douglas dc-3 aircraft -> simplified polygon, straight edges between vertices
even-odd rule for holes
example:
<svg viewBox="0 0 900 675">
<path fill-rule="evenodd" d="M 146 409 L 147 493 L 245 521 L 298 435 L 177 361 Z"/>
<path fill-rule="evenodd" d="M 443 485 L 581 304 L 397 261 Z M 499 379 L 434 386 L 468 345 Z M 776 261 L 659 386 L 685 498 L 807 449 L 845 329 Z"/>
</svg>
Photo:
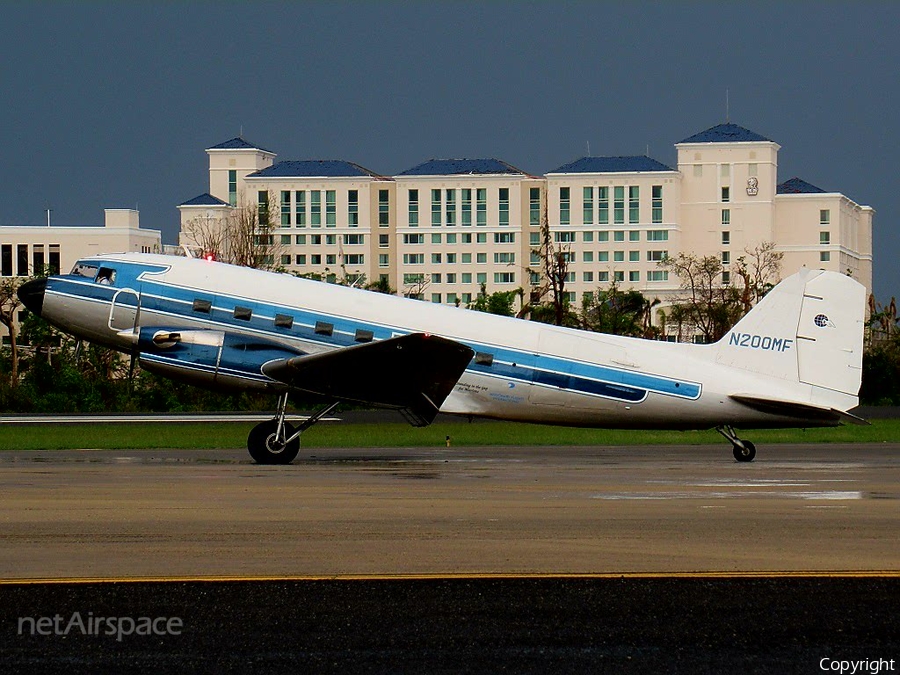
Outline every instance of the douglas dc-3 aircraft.
<svg viewBox="0 0 900 675">
<path fill-rule="evenodd" d="M 147 370 L 199 386 L 272 391 L 280 396 L 276 416 L 251 430 L 247 447 L 253 459 L 262 464 L 287 464 L 297 456 L 302 432 L 344 400 L 400 409 L 414 426 L 430 424 L 438 413 L 573 426 L 637 429 L 716 429 L 731 442 L 737 461 L 752 461 L 755 445 L 738 437 L 733 429 L 835 426 L 842 422 L 865 422 L 846 412 L 857 405 L 861 376 L 865 295 L 863 285 L 839 273 L 806 269 L 782 281 L 717 344 L 678 344 L 598 334 L 401 298 L 200 259 L 133 253 L 94 256 L 78 261 L 71 273 L 26 282 L 19 290 L 19 299 L 32 311 L 71 335 L 131 354 Z M 284 417 L 290 391 L 313 393 L 329 403 L 295 429 Z"/>
</svg>

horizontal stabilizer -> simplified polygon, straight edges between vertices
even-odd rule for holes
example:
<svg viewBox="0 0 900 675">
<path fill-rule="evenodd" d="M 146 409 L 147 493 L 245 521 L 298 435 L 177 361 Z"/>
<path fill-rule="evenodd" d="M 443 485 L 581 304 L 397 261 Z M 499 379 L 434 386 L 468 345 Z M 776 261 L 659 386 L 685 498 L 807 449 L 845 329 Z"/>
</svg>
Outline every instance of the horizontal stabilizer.
<svg viewBox="0 0 900 675">
<path fill-rule="evenodd" d="M 265 374 L 296 389 L 330 398 L 401 409 L 414 426 L 426 426 L 433 421 L 439 409 L 456 384 L 474 355 L 474 351 L 462 344 L 448 339 L 418 333 L 312 355 L 305 355 L 271 362 L 262 367 Z"/>
<path fill-rule="evenodd" d="M 869 425 L 868 421 L 844 411 L 831 408 L 818 407 L 808 404 L 736 394 L 729 397 L 740 403 L 760 412 L 803 420 L 808 420 L 812 423 L 826 423 L 830 422 L 836 425 L 840 423 L 862 425 Z"/>
</svg>

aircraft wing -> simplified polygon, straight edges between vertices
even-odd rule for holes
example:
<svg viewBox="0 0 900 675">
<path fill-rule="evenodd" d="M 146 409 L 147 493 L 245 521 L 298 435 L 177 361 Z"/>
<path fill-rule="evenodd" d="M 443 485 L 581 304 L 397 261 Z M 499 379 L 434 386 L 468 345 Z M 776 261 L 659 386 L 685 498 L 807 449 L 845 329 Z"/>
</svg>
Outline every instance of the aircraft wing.
<svg viewBox="0 0 900 675">
<path fill-rule="evenodd" d="M 869 425 L 870 423 L 864 419 L 846 412 L 831 408 L 827 408 L 789 401 L 763 398 L 754 396 L 738 394 L 728 396 L 732 399 L 755 410 L 776 415 L 827 422 L 856 424 L 857 425 Z"/>
<path fill-rule="evenodd" d="M 413 426 L 426 426 L 433 421 L 440 407 L 461 376 L 474 355 L 474 350 L 460 343 L 440 337 L 418 333 L 354 346 L 319 354 L 298 356 L 269 362 L 262 367 L 265 375 L 303 391 L 335 399 L 359 402 L 400 409 L 405 412 Z"/>
</svg>

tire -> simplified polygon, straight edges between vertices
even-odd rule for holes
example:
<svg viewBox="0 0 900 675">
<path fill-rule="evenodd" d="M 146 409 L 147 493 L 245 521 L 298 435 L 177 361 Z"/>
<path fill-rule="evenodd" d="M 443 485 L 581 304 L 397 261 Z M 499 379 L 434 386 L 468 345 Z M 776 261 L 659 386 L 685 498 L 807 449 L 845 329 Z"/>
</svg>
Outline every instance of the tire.
<svg viewBox="0 0 900 675">
<path fill-rule="evenodd" d="M 270 420 L 256 425 L 249 433 L 247 443 L 248 451 L 256 463 L 266 465 L 289 464 L 296 458 L 300 448 L 300 441 L 299 437 L 284 446 L 280 446 L 274 443 L 274 439 L 278 425 L 276 420 Z M 285 421 L 283 428 L 285 436 L 290 437 L 295 433 L 294 427 Z"/>
<path fill-rule="evenodd" d="M 755 445 L 749 441 L 743 440 L 744 449 L 735 444 L 733 447 L 733 455 L 738 462 L 750 462 L 754 460 L 756 453 Z"/>
</svg>

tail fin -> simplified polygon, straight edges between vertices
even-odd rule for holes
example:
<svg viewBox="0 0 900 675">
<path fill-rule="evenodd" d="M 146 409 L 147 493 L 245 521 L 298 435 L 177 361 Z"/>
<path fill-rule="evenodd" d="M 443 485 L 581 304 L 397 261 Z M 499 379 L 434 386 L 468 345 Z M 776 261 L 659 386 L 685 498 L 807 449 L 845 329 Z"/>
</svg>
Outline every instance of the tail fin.
<svg viewBox="0 0 900 675">
<path fill-rule="evenodd" d="M 818 389 L 824 399 L 842 399 L 849 403 L 844 409 L 853 405 L 847 397 L 857 397 L 861 382 L 863 342 L 865 314 L 865 288 L 853 279 L 836 272 L 816 270 L 803 270 L 778 284 L 728 333 L 716 345 L 716 361 L 721 364 L 793 382 L 803 383 Z M 834 391 L 845 396 L 834 396 Z"/>
</svg>

